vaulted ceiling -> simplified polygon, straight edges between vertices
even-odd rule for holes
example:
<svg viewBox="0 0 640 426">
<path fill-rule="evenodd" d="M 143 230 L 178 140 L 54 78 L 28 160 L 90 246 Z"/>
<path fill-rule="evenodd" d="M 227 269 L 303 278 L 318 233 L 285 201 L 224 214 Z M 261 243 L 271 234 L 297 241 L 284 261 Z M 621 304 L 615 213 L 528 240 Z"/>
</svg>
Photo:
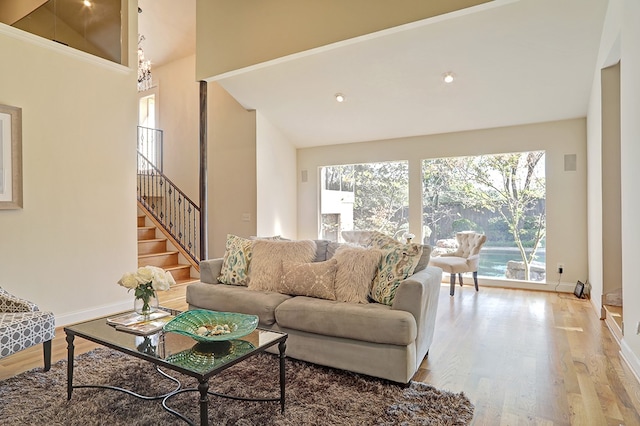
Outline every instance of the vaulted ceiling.
<svg viewBox="0 0 640 426">
<path fill-rule="evenodd" d="M 486 4 L 384 31 L 235 72 L 216 80 L 247 109 L 255 109 L 283 132 L 297 147 L 303 147 L 405 137 L 566 119 L 586 116 L 607 1 L 603 0 L 496 0 Z M 193 53 L 182 49 L 195 41 L 195 0 L 141 0 L 140 32 L 146 36 L 145 54 L 155 62 L 160 63 Z M 444 72 L 454 72 L 456 79 L 448 85 L 442 81 Z M 346 101 L 338 104 L 333 96 L 337 93 L 345 94 Z M 147 16 L 153 16 L 152 24 L 145 23 Z"/>
</svg>

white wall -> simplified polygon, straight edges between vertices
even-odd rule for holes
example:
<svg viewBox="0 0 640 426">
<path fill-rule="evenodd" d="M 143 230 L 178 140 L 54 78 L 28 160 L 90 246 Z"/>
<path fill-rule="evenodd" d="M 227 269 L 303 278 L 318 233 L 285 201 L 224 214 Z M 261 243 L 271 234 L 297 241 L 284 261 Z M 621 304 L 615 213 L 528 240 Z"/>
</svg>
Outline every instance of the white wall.
<svg viewBox="0 0 640 426">
<path fill-rule="evenodd" d="M 622 284 L 622 268 L 621 261 L 622 255 L 621 232 L 621 160 L 620 125 L 621 121 L 620 110 L 620 63 L 614 65 L 601 70 L 602 104 L 601 118 L 602 136 L 601 162 L 602 186 L 602 234 L 607 237 L 602 239 L 602 249 L 603 293 L 606 294 L 621 288 Z"/>
<path fill-rule="evenodd" d="M 0 211 L 0 286 L 17 295 L 34 301 L 44 310 L 53 310 L 59 325 L 130 307 L 134 298 L 116 283 L 122 274 L 137 268 L 135 183 L 136 171 L 136 76 L 132 70 L 0 24 L 0 50 L 3 58 L 0 67 L 0 103 L 22 108 L 24 209 Z M 129 33 L 136 34 L 135 26 Z"/>
<path fill-rule="evenodd" d="M 224 253 L 227 234 L 233 234 L 247 238 L 256 233 L 256 111 L 247 111 L 216 83 L 208 83 L 208 176 L 209 184 L 208 219 L 209 223 L 208 236 L 209 258 L 221 257 Z"/>
<path fill-rule="evenodd" d="M 622 12 L 623 0 L 610 0 L 601 38 L 600 46 L 591 93 L 587 118 L 587 133 L 588 173 L 587 177 L 588 199 L 588 248 L 589 268 L 588 279 L 591 286 L 591 302 L 598 315 L 601 316 L 601 299 L 603 291 L 603 210 L 602 129 L 602 116 L 601 69 L 617 63 L 620 59 L 620 31 L 622 20 Z"/>
<path fill-rule="evenodd" d="M 156 104 L 158 112 L 157 127 L 163 130 L 164 146 L 164 173 L 197 205 L 199 200 L 199 84 L 195 79 L 195 55 L 192 55 L 152 69 L 153 81 L 157 87 L 156 94 Z"/>
<path fill-rule="evenodd" d="M 546 150 L 546 168 L 547 244 L 546 255 L 548 284 L 505 281 L 482 280 L 482 284 L 553 290 L 559 277 L 555 272 L 556 263 L 564 263 L 565 269 L 559 290 L 571 291 L 578 279 L 585 281 L 587 274 L 586 161 L 586 123 L 583 118 L 556 122 L 390 140 L 319 147 L 298 150 L 298 173 L 307 170 L 308 182 L 298 184 L 298 238 L 317 238 L 319 226 L 318 212 L 319 167 L 329 165 L 348 164 L 379 161 L 408 160 L 410 181 L 409 197 L 410 207 L 410 230 L 417 236 L 421 236 L 420 215 L 421 195 L 420 168 L 422 159 L 533 150 Z M 577 154 L 577 171 L 564 171 L 564 154 Z"/>
<path fill-rule="evenodd" d="M 623 298 L 624 302 L 623 319 L 625 326 L 622 350 L 624 357 L 631 365 L 638 377 L 640 377 L 640 311 L 638 303 L 640 299 L 640 286 L 638 282 L 638 270 L 637 265 L 640 258 L 640 198 L 638 194 L 638 182 L 640 178 L 638 163 L 640 156 L 640 28 L 640 3 L 636 0 L 624 0 L 621 40 L 621 174 L 622 200 L 622 236 Z"/>
<path fill-rule="evenodd" d="M 296 175 L 296 150 L 292 143 L 274 126 L 262 114 L 256 112 L 256 155 L 257 235 L 264 236 L 281 235 L 287 238 L 295 239 L 297 234 L 297 221 L 296 204 L 297 190 L 296 183 L 299 179 Z"/>
</svg>

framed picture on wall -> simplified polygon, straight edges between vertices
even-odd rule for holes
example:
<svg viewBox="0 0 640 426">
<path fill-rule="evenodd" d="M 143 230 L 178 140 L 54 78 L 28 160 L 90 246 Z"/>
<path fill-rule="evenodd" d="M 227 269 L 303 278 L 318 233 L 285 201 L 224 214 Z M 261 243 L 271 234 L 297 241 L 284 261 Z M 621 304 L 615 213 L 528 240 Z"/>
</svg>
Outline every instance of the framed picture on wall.
<svg viewBox="0 0 640 426">
<path fill-rule="evenodd" d="M 0 209 L 22 209 L 22 153 L 21 108 L 4 105 L 0 105 Z"/>
</svg>

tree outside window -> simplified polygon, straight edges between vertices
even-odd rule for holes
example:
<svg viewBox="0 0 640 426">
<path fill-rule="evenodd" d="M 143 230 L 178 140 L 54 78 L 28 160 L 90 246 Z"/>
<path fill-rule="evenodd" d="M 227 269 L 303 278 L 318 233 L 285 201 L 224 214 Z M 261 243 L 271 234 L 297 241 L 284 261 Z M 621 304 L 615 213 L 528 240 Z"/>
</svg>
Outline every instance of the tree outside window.
<svg viewBox="0 0 640 426">
<path fill-rule="evenodd" d="M 377 230 L 400 240 L 408 229 L 408 162 L 387 162 L 321 167 L 321 228 L 320 237 L 340 241 L 341 230 Z"/>
<path fill-rule="evenodd" d="M 507 278 L 533 279 L 544 280 L 544 272 L 532 276 L 532 267 L 545 271 L 541 253 L 546 235 L 544 151 L 527 152 L 438 159 L 423 161 L 423 216 L 425 228 L 430 244 L 436 245 L 438 240 L 454 238 L 456 232 L 466 230 L 484 232 L 488 237 L 481 261 L 491 253 L 501 252 L 502 264 L 522 271 L 524 276 L 518 277 L 507 271 Z M 495 271 L 487 270 L 485 275 L 496 276 Z M 483 274 L 481 263 L 479 273 Z"/>
</svg>

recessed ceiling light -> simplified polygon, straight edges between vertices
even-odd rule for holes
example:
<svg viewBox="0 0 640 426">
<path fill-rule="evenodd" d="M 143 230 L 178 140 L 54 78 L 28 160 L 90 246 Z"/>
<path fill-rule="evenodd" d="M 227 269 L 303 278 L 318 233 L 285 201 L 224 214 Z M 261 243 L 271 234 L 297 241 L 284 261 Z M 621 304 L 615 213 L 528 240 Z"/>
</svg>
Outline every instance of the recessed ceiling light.
<svg viewBox="0 0 640 426">
<path fill-rule="evenodd" d="M 85 6 L 90 7 L 91 7 L 92 4 L 91 3 L 89 0 L 84 0 L 83 3 Z"/>
<path fill-rule="evenodd" d="M 454 73 L 451 72 L 447 72 L 442 75 L 442 77 L 444 82 L 447 83 L 451 83 L 454 81 L 455 77 Z"/>
<path fill-rule="evenodd" d="M 340 103 L 345 101 L 345 96 L 343 94 L 339 93 L 338 92 L 335 96 L 336 101 Z"/>
</svg>

